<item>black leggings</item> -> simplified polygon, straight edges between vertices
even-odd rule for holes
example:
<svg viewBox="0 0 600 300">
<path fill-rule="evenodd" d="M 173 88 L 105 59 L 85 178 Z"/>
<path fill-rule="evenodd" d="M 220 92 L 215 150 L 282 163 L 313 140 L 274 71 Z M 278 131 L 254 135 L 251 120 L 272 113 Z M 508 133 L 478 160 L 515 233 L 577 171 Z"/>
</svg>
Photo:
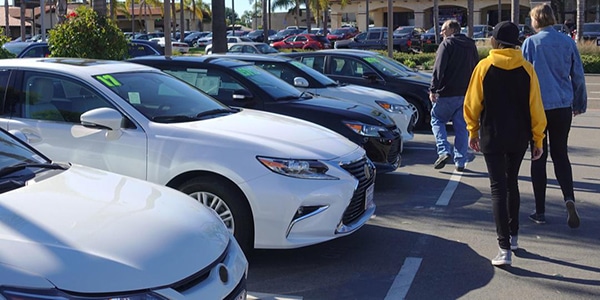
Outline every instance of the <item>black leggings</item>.
<svg viewBox="0 0 600 300">
<path fill-rule="evenodd" d="M 545 214 L 545 207 L 547 180 L 547 175 L 546 168 L 549 148 L 554 168 L 554 172 L 563 194 L 564 200 L 574 200 L 573 178 L 571 164 L 568 155 L 568 136 L 572 121 L 572 109 L 570 107 L 548 110 L 546 110 L 547 126 L 545 131 L 546 135 L 543 141 L 543 153 L 540 159 L 531 162 L 531 177 L 536 205 L 536 213 L 541 214 Z"/>
<path fill-rule="evenodd" d="M 510 236 L 518 236 L 519 224 L 520 196 L 518 185 L 518 175 L 521 164 L 526 151 L 526 147 L 522 151 L 511 153 L 484 153 L 485 160 L 489 175 L 491 194 L 492 208 L 496 229 L 499 247 L 506 250 L 510 249 Z"/>
</svg>

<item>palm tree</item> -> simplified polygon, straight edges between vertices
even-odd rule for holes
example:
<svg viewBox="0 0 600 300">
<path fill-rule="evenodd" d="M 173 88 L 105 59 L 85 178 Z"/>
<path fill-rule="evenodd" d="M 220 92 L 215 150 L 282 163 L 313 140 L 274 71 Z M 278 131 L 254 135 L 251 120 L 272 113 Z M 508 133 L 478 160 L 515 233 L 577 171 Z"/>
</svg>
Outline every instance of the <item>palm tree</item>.
<svg viewBox="0 0 600 300">
<path fill-rule="evenodd" d="M 473 17 L 474 11 L 474 0 L 468 0 L 467 3 L 468 12 L 467 21 L 468 33 L 469 37 L 472 37 L 473 35 L 473 29 L 474 15 Z"/>
<path fill-rule="evenodd" d="M 518 24 L 520 23 L 519 13 L 519 0 L 511 0 L 512 11 L 511 20 L 513 23 Z"/>
<path fill-rule="evenodd" d="M 9 20 L 9 4 L 8 0 L 5 0 L 4 4 L 5 16 L 5 34 L 7 37 L 11 37 L 10 27 Z"/>
<path fill-rule="evenodd" d="M 97 16 L 106 17 L 107 15 L 107 7 L 106 0 L 92 0 L 92 9 L 99 15 Z"/>
<path fill-rule="evenodd" d="M 226 25 L 225 14 L 225 4 L 224 0 L 212 0 L 213 26 L 213 35 L 212 42 L 213 46 L 212 51 L 214 53 L 224 53 L 227 51 L 226 34 L 227 29 Z"/>
<path fill-rule="evenodd" d="M 290 15 L 290 14 L 294 16 L 295 23 L 293 23 L 297 26 L 299 25 L 299 21 L 298 18 L 300 14 L 300 1 L 298 0 L 275 0 L 272 4 L 272 9 L 274 10 L 278 8 L 285 8 L 283 9 L 290 8 L 287 14 Z"/>
<path fill-rule="evenodd" d="M 584 0 L 577 0 L 577 13 L 576 28 L 577 28 L 576 35 L 576 39 L 578 43 L 582 40 L 583 28 L 585 20 L 585 13 L 586 1 Z"/>
</svg>

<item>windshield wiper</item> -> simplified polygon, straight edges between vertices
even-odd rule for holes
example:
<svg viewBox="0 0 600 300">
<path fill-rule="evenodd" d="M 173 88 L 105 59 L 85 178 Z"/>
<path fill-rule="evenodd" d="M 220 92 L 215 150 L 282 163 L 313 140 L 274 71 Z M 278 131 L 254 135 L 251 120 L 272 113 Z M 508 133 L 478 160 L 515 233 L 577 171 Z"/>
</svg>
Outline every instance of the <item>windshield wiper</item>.
<svg viewBox="0 0 600 300">
<path fill-rule="evenodd" d="M 227 108 L 221 108 L 219 109 L 214 109 L 202 112 L 196 115 L 196 118 L 201 118 L 207 116 L 223 114 L 227 113 L 231 113 L 235 112 L 235 110 Z"/>
<path fill-rule="evenodd" d="M 276 101 L 295 100 L 296 99 L 311 99 L 313 96 L 309 93 L 305 91 L 298 95 L 292 95 L 284 96 L 276 98 Z"/>
<path fill-rule="evenodd" d="M 33 168 L 54 169 L 60 169 L 64 170 L 68 168 L 66 166 L 54 163 L 50 164 L 51 163 L 20 163 L 18 164 L 17 164 L 0 169 L 0 177 L 3 177 L 12 173 L 28 168 Z"/>
<path fill-rule="evenodd" d="M 156 116 L 152 118 L 152 121 L 159 122 L 182 122 L 196 120 L 196 118 L 185 115 L 164 115 L 162 116 Z"/>
</svg>

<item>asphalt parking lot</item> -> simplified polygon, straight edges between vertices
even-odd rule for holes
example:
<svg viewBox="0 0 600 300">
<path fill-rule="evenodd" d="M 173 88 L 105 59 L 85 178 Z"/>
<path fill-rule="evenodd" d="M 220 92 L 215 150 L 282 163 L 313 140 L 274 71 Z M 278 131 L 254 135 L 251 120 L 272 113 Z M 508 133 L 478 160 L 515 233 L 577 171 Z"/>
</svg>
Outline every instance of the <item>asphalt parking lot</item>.
<svg viewBox="0 0 600 300">
<path fill-rule="evenodd" d="M 402 166 L 396 172 L 379 175 L 376 184 L 375 200 L 378 205 L 376 215 L 360 230 L 349 236 L 314 246 L 290 250 L 258 250 L 248 256 L 250 264 L 248 280 L 249 299 L 551 299 L 597 299 L 600 294 L 600 224 L 597 217 L 600 213 L 600 143 L 597 138 L 600 127 L 600 76 L 587 76 L 588 94 L 588 113 L 574 118 L 570 139 L 570 156 L 573 168 L 577 206 L 581 217 L 581 228 L 571 230 L 566 224 L 566 214 L 560 191 L 550 163 L 548 170 L 549 182 L 547 194 L 547 224 L 541 225 L 535 224 L 526 217 L 533 211 L 534 205 L 529 174 L 530 161 L 526 155 L 520 171 L 521 209 L 520 249 L 514 253 L 512 266 L 505 268 L 492 267 L 489 260 L 496 254 L 497 246 L 489 193 L 489 182 L 481 153 L 476 155 L 475 160 L 467 165 L 465 172 L 455 172 L 451 165 L 441 170 L 434 170 L 432 164 L 436 157 L 433 138 L 430 132 L 417 132 L 414 140 L 406 144 Z"/>
</svg>

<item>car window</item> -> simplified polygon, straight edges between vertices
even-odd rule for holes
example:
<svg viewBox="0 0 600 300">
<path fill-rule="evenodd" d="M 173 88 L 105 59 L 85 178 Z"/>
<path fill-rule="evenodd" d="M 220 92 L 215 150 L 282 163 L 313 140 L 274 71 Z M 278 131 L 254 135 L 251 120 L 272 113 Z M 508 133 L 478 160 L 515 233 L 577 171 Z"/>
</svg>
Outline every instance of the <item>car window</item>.
<svg viewBox="0 0 600 300">
<path fill-rule="evenodd" d="M 174 75 L 172 76 L 159 72 L 131 72 L 95 75 L 95 78 L 113 91 L 129 104 L 149 119 L 154 121 L 163 123 L 189 121 L 203 112 L 217 110 L 230 110 L 227 106 L 214 100 L 188 84 L 202 82 L 203 76 L 202 70 L 189 72 L 185 69 L 172 68 L 164 72 Z M 214 82 L 205 82 L 206 85 L 213 86 Z"/>
<path fill-rule="evenodd" d="M 306 41 L 308 40 L 306 36 L 297 36 L 295 40 L 297 42 L 301 42 Z"/>
<path fill-rule="evenodd" d="M 367 63 L 372 67 L 378 70 L 382 73 L 388 76 L 395 77 L 405 77 L 410 75 L 394 64 L 389 61 L 384 60 L 378 57 L 363 57 L 363 61 Z"/>
<path fill-rule="evenodd" d="M 21 91 L 23 91 L 22 95 L 16 103 L 15 116 L 30 119 L 50 121 L 57 121 L 73 123 L 80 123 L 80 118 L 81 114 L 89 110 L 102 107 L 111 107 L 111 105 L 87 85 L 69 78 L 38 72 L 25 72 L 22 83 Z"/>
<path fill-rule="evenodd" d="M 297 61 L 294 60 L 289 63 L 293 65 L 297 68 L 305 72 L 311 77 L 316 80 L 320 83 L 326 86 L 336 86 L 337 84 L 334 80 L 326 76 L 322 73 L 306 65 L 301 62 Z"/>
<path fill-rule="evenodd" d="M 36 46 L 28 49 L 23 52 L 18 56 L 22 58 L 33 57 L 49 57 L 50 55 L 49 47 L 47 46 Z"/>
<path fill-rule="evenodd" d="M 380 35 L 380 32 L 368 32 L 367 39 L 379 39 Z"/>
<path fill-rule="evenodd" d="M 325 56 L 318 55 L 320 56 L 316 56 L 300 57 L 298 58 L 302 63 L 319 72 L 325 74 L 324 65 Z"/>
<path fill-rule="evenodd" d="M 282 64 L 266 62 L 255 62 L 255 65 L 283 80 L 289 84 L 293 85 L 294 79 L 296 77 L 303 76 L 297 70 L 286 64 Z"/>
<path fill-rule="evenodd" d="M 244 45 L 243 47 L 243 51 L 241 52 L 248 53 L 258 53 L 254 47 L 248 45 Z"/>
<path fill-rule="evenodd" d="M 222 101 L 231 101 L 234 91 L 243 89 L 247 89 L 243 85 L 229 75 L 217 69 L 207 70 L 209 69 L 194 68 L 196 69 L 188 69 L 184 71 L 166 71 L 166 72 L 179 78 L 185 81 L 206 93 Z"/>
</svg>

